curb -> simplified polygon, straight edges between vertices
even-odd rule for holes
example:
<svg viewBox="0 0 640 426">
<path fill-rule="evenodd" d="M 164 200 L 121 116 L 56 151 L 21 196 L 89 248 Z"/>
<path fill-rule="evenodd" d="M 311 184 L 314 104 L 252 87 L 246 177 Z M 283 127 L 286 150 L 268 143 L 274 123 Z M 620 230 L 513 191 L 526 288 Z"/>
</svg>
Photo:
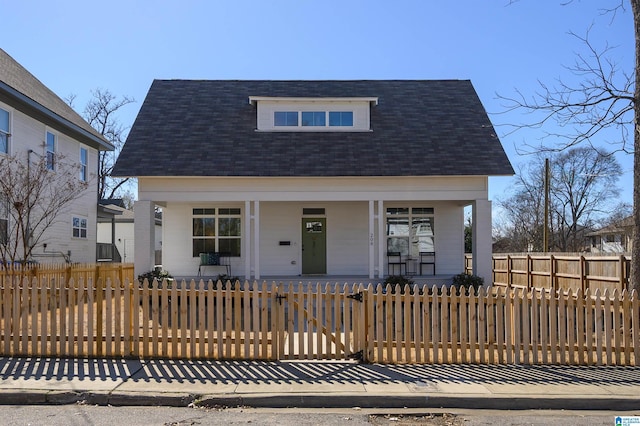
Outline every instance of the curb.
<svg viewBox="0 0 640 426">
<path fill-rule="evenodd" d="M 214 408 L 243 406 L 261 408 L 444 408 L 471 409 L 520 410 L 577 410 L 630 411 L 637 410 L 640 405 L 640 397 L 599 397 L 591 395 L 565 397 L 561 396 L 535 395 L 524 397 L 473 395 L 426 395 L 404 394 L 393 395 L 341 394 L 303 394 L 299 393 L 277 394 L 233 394 L 197 395 L 184 393 L 110 392 L 36 391 L 0 391 L 0 405 L 59 405 L 78 404 L 126 406 L 158 406 L 181 407 L 194 406 Z"/>
</svg>

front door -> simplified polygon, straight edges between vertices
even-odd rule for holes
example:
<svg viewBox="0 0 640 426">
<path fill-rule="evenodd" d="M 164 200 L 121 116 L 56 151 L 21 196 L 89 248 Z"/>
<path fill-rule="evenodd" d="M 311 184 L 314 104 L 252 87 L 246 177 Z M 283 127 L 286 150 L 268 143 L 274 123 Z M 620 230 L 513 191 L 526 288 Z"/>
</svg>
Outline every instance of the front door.
<svg viewBox="0 0 640 426">
<path fill-rule="evenodd" d="M 326 218 L 303 218 L 302 223 L 302 274 L 326 274 Z"/>
</svg>

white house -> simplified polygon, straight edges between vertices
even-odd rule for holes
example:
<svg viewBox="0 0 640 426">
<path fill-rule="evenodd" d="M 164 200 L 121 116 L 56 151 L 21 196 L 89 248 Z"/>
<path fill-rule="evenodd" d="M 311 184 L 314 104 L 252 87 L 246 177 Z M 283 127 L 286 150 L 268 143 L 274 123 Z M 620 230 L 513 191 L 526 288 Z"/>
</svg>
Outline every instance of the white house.
<svg viewBox="0 0 640 426">
<path fill-rule="evenodd" d="M 229 256 L 232 275 L 253 279 L 304 275 L 381 277 L 402 274 L 450 276 L 464 271 L 464 207 L 473 207 L 474 272 L 491 282 L 491 204 L 488 198 L 488 176 L 513 174 L 513 169 L 470 81 L 377 80 L 373 81 L 213 81 L 155 80 L 151 86 L 114 169 L 114 176 L 137 176 L 139 192 L 135 209 L 136 273 L 147 272 L 153 265 L 154 206 L 163 206 L 163 266 L 174 275 L 195 276 L 202 252 L 218 252 Z M 435 253 L 435 265 L 420 265 L 420 252 Z M 389 257 L 388 252 L 400 252 L 400 258 Z"/>
<path fill-rule="evenodd" d="M 105 256 L 100 257 L 100 250 L 98 250 L 98 261 L 114 261 L 126 263 L 134 263 L 135 241 L 134 218 L 134 211 L 125 208 L 116 200 L 102 200 L 100 203 L 103 208 L 109 210 L 112 214 L 108 217 L 98 217 L 98 228 L 97 237 L 98 245 L 106 245 L 111 246 L 115 250 L 105 250 Z M 155 254 L 156 263 L 161 263 L 162 237 L 162 223 L 161 216 L 156 213 L 154 230 L 155 250 Z"/>
<path fill-rule="evenodd" d="M 70 162 L 77 162 L 78 179 L 87 183 L 79 199 L 72 201 L 47 230 L 32 254 L 32 259 L 41 262 L 96 262 L 97 198 L 97 173 L 99 150 L 113 150 L 113 146 L 68 105 L 4 51 L 0 48 L 0 156 L 15 156 L 24 162 L 24 167 L 46 157 L 52 180 L 56 178 L 58 158 Z M 0 209 L 0 232 L 10 229 L 8 209 Z M 0 242 L 12 236 L 0 235 Z"/>
</svg>

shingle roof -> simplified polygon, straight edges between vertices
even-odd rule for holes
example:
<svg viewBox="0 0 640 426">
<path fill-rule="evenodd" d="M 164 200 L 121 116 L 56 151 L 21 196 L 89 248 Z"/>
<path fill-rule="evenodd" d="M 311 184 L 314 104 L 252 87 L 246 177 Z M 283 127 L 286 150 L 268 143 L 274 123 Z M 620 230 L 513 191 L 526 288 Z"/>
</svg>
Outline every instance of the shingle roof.
<svg viewBox="0 0 640 426">
<path fill-rule="evenodd" d="M 391 176 L 512 175 L 513 169 L 470 81 L 458 80 L 280 81 L 231 81 L 155 80 L 151 86 L 114 169 L 114 176 Z M 378 97 L 379 104 L 371 107 L 371 132 L 256 132 L 256 107 L 248 103 L 248 96 L 290 97 Z"/>
<path fill-rule="evenodd" d="M 72 108 L 3 50 L 0 47 L 0 99 L 29 115 L 36 115 L 44 122 L 64 132 L 71 134 L 88 145 L 103 150 L 113 150 L 113 146 Z"/>
</svg>

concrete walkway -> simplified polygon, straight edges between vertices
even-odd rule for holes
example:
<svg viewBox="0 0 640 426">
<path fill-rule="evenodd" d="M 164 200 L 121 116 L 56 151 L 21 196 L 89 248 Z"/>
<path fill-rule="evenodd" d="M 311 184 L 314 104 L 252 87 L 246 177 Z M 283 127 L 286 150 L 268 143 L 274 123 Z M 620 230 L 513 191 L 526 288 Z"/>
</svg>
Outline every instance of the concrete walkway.
<svg viewBox="0 0 640 426">
<path fill-rule="evenodd" d="M 284 362 L 84 359 L 5 358 L 0 358 L 0 404 L 52 404 L 83 403 L 105 405 L 157 405 L 186 406 L 190 404 L 209 406 L 298 407 L 469 408 L 508 409 L 553 409 L 636 410 L 640 413 L 640 367 L 497 366 L 479 365 L 386 365 L 331 361 L 306 361 Z"/>
</svg>

